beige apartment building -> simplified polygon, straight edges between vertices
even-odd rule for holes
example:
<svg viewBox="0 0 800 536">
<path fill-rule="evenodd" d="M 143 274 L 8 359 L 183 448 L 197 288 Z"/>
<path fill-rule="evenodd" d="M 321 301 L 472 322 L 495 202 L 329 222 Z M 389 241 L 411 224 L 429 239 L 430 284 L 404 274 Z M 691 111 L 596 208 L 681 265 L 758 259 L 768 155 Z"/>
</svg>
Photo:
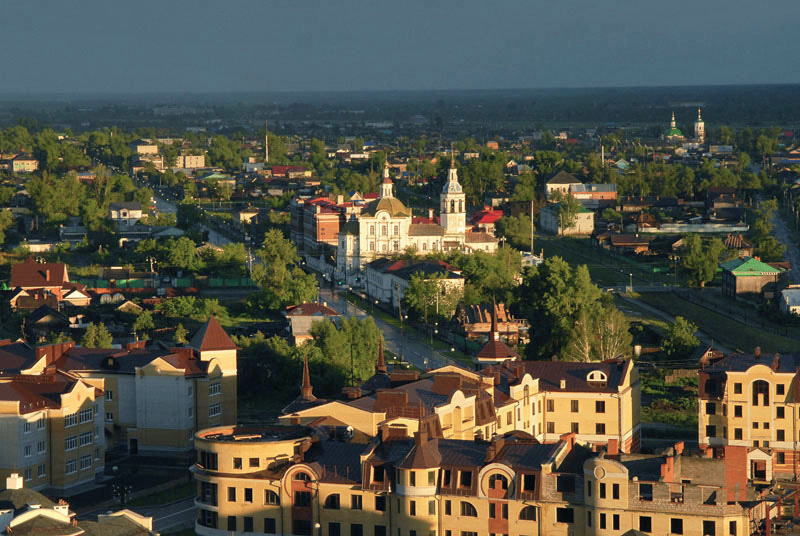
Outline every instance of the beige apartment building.
<svg viewBox="0 0 800 536">
<path fill-rule="evenodd" d="M 86 382 L 74 375 L 50 368 L 41 374 L 0 376 L 0 470 L 0 478 L 5 478 L 14 473 L 20 474 L 25 486 L 32 489 L 53 488 L 62 490 L 81 484 L 94 481 L 96 475 L 105 469 L 105 439 L 103 427 L 104 400 L 101 382 Z"/>
<path fill-rule="evenodd" d="M 252 533 L 310 536 L 494 536 L 569 536 L 621 534 L 634 528 L 644 534 L 747 535 L 758 521 L 759 510 L 743 475 L 730 470 L 724 461 L 680 455 L 681 444 L 661 455 L 626 455 L 612 449 L 596 453 L 569 434 L 548 445 L 516 432 L 486 442 L 431 438 L 427 432 L 417 432 L 413 440 L 384 427 L 384 434 L 366 443 L 333 439 L 325 427 L 314 429 L 301 426 L 270 426 L 262 427 L 218 427 L 196 434 L 197 462 L 192 468 L 197 485 L 195 532 L 201 536 L 242 535 Z"/>
</svg>

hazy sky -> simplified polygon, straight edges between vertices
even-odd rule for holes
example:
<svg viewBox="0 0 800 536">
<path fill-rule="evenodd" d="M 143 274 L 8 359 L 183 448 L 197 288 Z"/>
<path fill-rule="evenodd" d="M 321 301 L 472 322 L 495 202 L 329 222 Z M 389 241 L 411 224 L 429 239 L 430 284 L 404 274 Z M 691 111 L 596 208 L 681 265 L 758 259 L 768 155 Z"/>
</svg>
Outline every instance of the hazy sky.
<svg viewBox="0 0 800 536">
<path fill-rule="evenodd" d="M 376 0 L 223 0 L 208 2 L 201 0 L 1 0 L 0 7 L 1 93 L 182 92 L 321 90 L 454 89 L 787 83 L 800 83 L 800 70 L 795 65 L 796 24 L 800 18 L 800 0 L 480 0 L 402 0 L 391 2 Z"/>
</svg>

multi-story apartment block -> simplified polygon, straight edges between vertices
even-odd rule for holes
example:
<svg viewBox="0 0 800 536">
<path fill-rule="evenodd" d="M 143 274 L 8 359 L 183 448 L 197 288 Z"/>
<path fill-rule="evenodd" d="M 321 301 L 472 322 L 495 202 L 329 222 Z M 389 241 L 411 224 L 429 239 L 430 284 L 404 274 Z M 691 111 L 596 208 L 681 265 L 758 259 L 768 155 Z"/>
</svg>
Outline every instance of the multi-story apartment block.
<svg viewBox="0 0 800 536">
<path fill-rule="evenodd" d="M 774 478 L 795 480 L 800 472 L 800 460 L 797 449 L 800 439 L 798 424 L 800 417 L 800 355 L 762 354 L 758 348 L 751 354 L 735 354 L 724 357 L 703 368 L 699 374 L 699 397 L 698 434 L 701 448 L 711 449 L 719 455 L 726 446 L 738 446 L 747 450 L 746 466 L 749 478 L 758 481 L 770 481 Z"/>
<path fill-rule="evenodd" d="M 105 441 L 103 417 L 105 407 L 101 382 L 87 382 L 71 374 L 49 368 L 41 374 L 29 375 L 0 375 L 0 469 L 0 479 L 19 472 L 26 486 L 33 489 L 48 488 L 64 489 L 95 480 L 95 475 L 105 469 Z"/>
<path fill-rule="evenodd" d="M 425 431 L 416 433 L 413 440 L 386 428 L 383 435 L 366 444 L 336 440 L 334 435 L 300 426 L 243 428 L 219 427 L 197 433 L 198 463 L 192 468 L 197 484 L 197 518 L 195 530 L 200 536 L 253 533 L 311 536 L 454 536 L 525 535 L 530 536 L 623 534 L 634 528 L 636 534 L 747 535 L 761 510 L 747 485 L 744 475 L 728 468 L 727 461 L 681 456 L 679 445 L 662 455 L 621 455 L 610 445 L 608 452 L 595 453 L 568 434 L 552 444 L 542 444 L 523 434 L 511 433 L 488 442 L 430 438 Z"/>
<path fill-rule="evenodd" d="M 564 433 L 574 433 L 579 440 L 596 445 L 615 443 L 622 452 L 638 452 L 640 441 L 640 383 L 637 369 L 631 360 L 597 363 L 506 361 L 475 373 L 455 366 L 446 366 L 419 376 L 415 371 L 388 371 L 380 354 L 375 375 L 358 389 L 348 390 L 349 400 L 322 400 L 313 396 L 306 372 L 301 397 L 284 409 L 281 422 L 294 424 L 347 423 L 356 431 L 370 437 L 378 435 L 382 427 L 400 428 L 410 435 L 418 430 L 421 422 L 432 430 L 441 430 L 441 436 L 448 439 L 486 439 L 514 431 L 526 432 L 542 443 L 555 442 Z"/>
<path fill-rule="evenodd" d="M 215 319 L 211 318 L 197 332 L 186 347 L 166 349 L 146 346 L 145 341 L 127 344 L 123 349 L 89 349 L 77 347 L 71 342 L 33 348 L 21 343 L 0 346 L 0 371 L 7 374 L 25 374 L 16 377 L 33 380 L 51 368 L 104 390 L 104 406 L 98 417 L 111 447 L 127 449 L 134 454 L 139 451 L 186 452 L 193 448 L 194 432 L 212 426 L 235 423 L 237 418 L 237 347 Z"/>
</svg>

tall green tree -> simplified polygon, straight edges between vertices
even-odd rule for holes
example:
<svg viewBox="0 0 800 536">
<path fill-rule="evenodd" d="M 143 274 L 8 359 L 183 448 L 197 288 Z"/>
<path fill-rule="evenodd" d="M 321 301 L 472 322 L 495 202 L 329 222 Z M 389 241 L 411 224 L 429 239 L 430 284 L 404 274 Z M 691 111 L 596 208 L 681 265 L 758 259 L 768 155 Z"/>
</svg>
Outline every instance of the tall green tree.
<svg viewBox="0 0 800 536">
<path fill-rule="evenodd" d="M 704 287 L 706 283 L 712 281 L 715 275 L 722 255 L 725 250 L 725 246 L 719 238 L 715 238 L 704 244 L 702 238 L 696 233 L 683 235 L 683 242 L 681 250 L 681 266 L 687 272 L 690 284 L 697 286 Z"/>
<path fill-rule="evenodd" d="M 102 322 L 98 324 L 90 323 L 84 335 L 81 340 L 81 346 L 88 348 L 112 348 L 113 338 L 103 323 Z"/>
<path fill-rule="evenodd" d="M 697 331 L 697 326 L 680 316 L 676 316 L 674 322 L 670 324 L 668 328 L 662 343 L 663 348 L 666 354 L 672 357 L 678 356 L 685 357 L 695 350 L 700 343 L 699 339 L 694 335 Z"/>
</svg>

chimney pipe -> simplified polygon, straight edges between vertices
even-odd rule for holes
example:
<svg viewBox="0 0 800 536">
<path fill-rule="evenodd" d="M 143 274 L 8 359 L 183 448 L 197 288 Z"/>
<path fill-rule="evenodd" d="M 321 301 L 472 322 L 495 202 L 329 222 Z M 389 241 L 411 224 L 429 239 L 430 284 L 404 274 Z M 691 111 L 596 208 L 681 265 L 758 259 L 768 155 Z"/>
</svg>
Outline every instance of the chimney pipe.
<svg viewBox="0 0 800 536">
<path fill-rule="evenodd" d="M 428 218 L 431 220 L 433 220 L 434 216 L 434 209 L 431 207 L 429 207 L 428 212 Z"/>
<path fill-rule="evenodd" d="M 756 346 L 754 349 L 754 358 L 757 362 L 760 358 L 761 352 L 761 350 L 760 346 Z"/>
</svg>

